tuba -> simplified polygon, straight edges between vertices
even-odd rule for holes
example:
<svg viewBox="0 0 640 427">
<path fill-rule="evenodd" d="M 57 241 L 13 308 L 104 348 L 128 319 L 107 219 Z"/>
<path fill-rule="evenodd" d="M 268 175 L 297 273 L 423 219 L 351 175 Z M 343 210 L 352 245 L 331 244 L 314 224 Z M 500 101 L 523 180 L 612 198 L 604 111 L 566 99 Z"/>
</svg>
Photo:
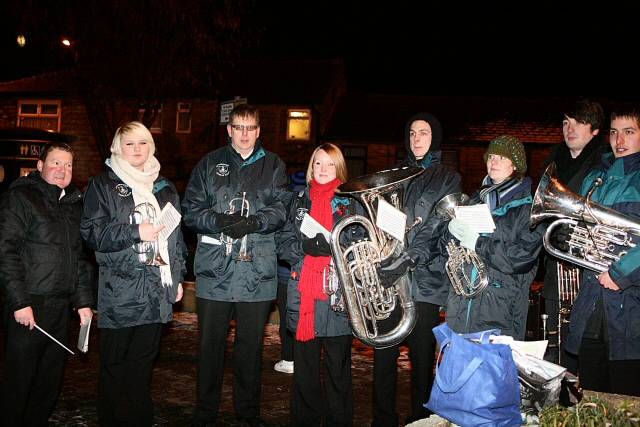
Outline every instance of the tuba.
<svg viewBox="0 0 640 427">
<path fill-rule="evenodd" d="M 142 241 L 132 245 L 133 250 L 137 254 L 139 262 L 146 265 L 159 266 L 167 265 L 160 255 L 160 247 L 157 239 L 153 241 Z M 136 205 L 129 216 L 129 224 L 136 225 L 147 223 L 154 224 L 157 218 L 156 210 L 153 205 L 147 202 Z"/>
<path fill-rule="evenodd" d="M 552 162 L 544 172 L 534 196 L 530 216 L 530 228 L 534 227 L 541 221 L 551 218 L 558 218 L 549 225 L 543 239 L 544 247 L 551 255 L 590 270 L 601 273 L 608 270 L 610 265 L 625 255 L 628 249 L 637 246 L 632 240 L 632 235 L 640 236 L 640 222 L 612 209 L 591 201 L 591 195 L 596 188 L 601 185 L 602 180 L 596 180 L 585 198 L 568 189 L 556 176 L 556 165 Z M 554 229 L 566 223 L 572 231 L 568 242 L 569 250 L 563 251 L 556 248 L 549 241 Z"/>
<path fill-rule="evenodd" d="M 473 298 L 485 290 L 488 284 L 488 277 L 486 269 L 482 261 L 475 252 L 455 243 L 452 239 L 447 245 L 448 259 L 445 265 L 446 270 L 456 294 L 468 298 Z M 469 201 L 469 197 L 465 194 L 461 193 L 453 193 L 444 197 L 434 206 L 433 210 L 435 216 L 444 220 L 449 220 L 455 217 L 455 207 L 460 206 L 467 205 Z"/>
<path fill-rule="evenodd" d="M 385 199 L 401 211 L 405 183 L 422 173 L 425 169 L 417 167 L 405 168 L 388 170 L 360 177 L 343 184 L 338 189 L 338 193 L 356 198 L 363 204 L 371 220 L 361 215 L 354 215 L 343 218 L 334 226 L 330 242 L 336 271 L 342 285 L 344 304 L 349 316 L 353 334 L 366 344 L 378 348 L 390 347 L 399 343 L 411 332 L 417 319 L 413 300 L 411 294 L 411 282 L 408 274 L 397 280 L 394 285 L 386 288 L 382 285 L 375 267 L 383 260 L 391 257 L 396 258 L 403 252 L 404 244 L 375 226 L 378 200 Z M 340 236 L 343 230 L 353 224 L 360 224 L 367 232 L 367 238 L 352 244 L 344 250 L 340 244 Z M 402 310 L 400 321 L 389 331 L 382 334 L 378 327 L 378 323 L 388 318 L 398 305 Z M 419 217 L 411 227 L 421 222 Z"/>
</svg>

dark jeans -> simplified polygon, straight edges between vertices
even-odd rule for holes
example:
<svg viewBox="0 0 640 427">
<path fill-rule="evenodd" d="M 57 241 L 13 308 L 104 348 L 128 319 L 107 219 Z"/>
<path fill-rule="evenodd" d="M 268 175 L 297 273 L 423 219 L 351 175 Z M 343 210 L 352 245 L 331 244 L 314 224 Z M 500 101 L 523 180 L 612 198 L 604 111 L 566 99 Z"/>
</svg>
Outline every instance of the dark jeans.
<svg viewBox="0 0 640 427">
<path fill-rule="evenodd" d="M 2 385 L 2 397 L 3 411 L 0 417 L 2 426 L 46 426 L 49 417 L 53 411 L 61 389 L 67 352 L 37 329 L 32 330 L 15 322 L 14 311 L 4 307 L 3 314 L 5 337 L 4 379 Z M 33 295 L 31 305 L 36 323 L 43 329 L 68 347 L 69 324 L 70 316 L 69 310 L 70 303 L 67 297 L 43 297 Z"/>
<path fill-rule="evenodd" d="M 199 327 L 198 371 L 197 390 L 197 404 L 194 421 L 198 423 L 215 421 L 218 413 L 221 398 L 226 340 L 230 322 L 233 316 L 236 321 L 236 332 L 232 358 L 234 382 L 233 387 L 233 398 L 236 415 L 241 418 L 254 418 L 260 416 L 261 376 L 261 364 L 264 330 L 272 301 L 254 302 L 223 302 L 197 298 L 197 308 Z"/>
<path fill-rule="evenodd" d="M 612 393 L 636 396 L 640 396 L 640 360 L 609 360 L 609 354 L 608 343 L 602 339 L 597 339 L 583 338 L 579 352 L 579 372 L 580 384 L 584 389 L 608 393 Z"/>
<path fill-rule="evenodd" d="M 428 401 L 432 387 L 436 342 L 432 329 L 439 324 L 439 306 L 424 302 L 416 302 L 417 322 L 412 332 L 407 336 L 406 341 L 410 351 L 409 355 L 411 363 L 411 412 L 408 419 L 412 421 L 427 417 L 431 413 L 422 405 Z M 376 349 L 374 353 L 373 394 L 373 418 L 372 427 L 398 426 L 398 416 L 396 408 L 397 359 L 399 355 L 399 345 L 383 349 Z"/>
<path fill-rule="evenodd" d="M 351 426 L 353 422 L 353 396 L 351 370 L 351 353 L 352 335 L 332 337 L 320 337 L 307 342 L 294 341 L 294 377 L 292 389 L 291 415 L 294 426 L 308 427 L 317 426 L 333 427 L 342 426 Z"/>
<path fill-rule="evenodd" d="M 293 336 L 291 331 L 287 327 L 286 315 L 287 301 L 287 294 L 288 278 L 279 278 L 277 292 L 277 304 L 279 315 L 280 324 L 279 325 L 279 334 L 281 342 L 281 360 L 293 361 Z"/>
<path fill-rule="evenodd" d="M 100 360 L 98 408 L 98 417 L 101 426 L 111 426 L 115 427 L 130 426 L 151 426 L 153 421 L 153 405 L 151 397 L 151 381 L 153 364 L 158 352 L 163 324 L 157 323 L 124 328 L 100 330 Z"/>
</svg>

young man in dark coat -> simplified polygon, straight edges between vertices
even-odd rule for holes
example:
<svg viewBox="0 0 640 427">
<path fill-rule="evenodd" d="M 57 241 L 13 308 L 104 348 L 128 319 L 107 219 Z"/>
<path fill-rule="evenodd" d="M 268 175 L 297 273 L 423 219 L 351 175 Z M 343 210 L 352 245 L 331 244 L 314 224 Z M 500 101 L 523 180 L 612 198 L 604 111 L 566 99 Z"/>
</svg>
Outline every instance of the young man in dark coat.
<svg viewBox="0 0 640 427">
<path fill-rule="evenodd" d="M 25 426 L 46 425 L 61 389 L 67 352 L 41 332 L 34 329 L 36 324 L 63 343 L 67 344 L 69 333 L 69 309 L 72 305 L 78 312 L 82 325 L 92 318 L 91 307 L 94 303 L 87 264 L 83 252 L 79 226 L 82 207 L 82 196 L 78 188 L 71 184 L 73 157 L 72 149 L 65 143 L 53 143 L 45 147 L 37 164 L 37 171 L 16 180 L 0 200 L 0 290 L 2 294 L 3 323 L 5 332 L 5 351 L 4 378 L 2 386 L 2 426 Z"/>
<path fill-rule="evenodd" d="M 440 221 L 431 214 L 433 207 L 444 196 L 461 191 L 459 174 L 440 163 L 441 157 L 442 129 L 439 121 L 430 113 L 419 113 L 408 119 L 405 129 L 406 166 L 419 166 L 425 168 L 424 172 L 412 180 L 405 192 L 404 211 L 407 215 L 407 224 L 412 224 L 420 216 L 422 224 L 411 229 L 406 237 L 408 248 L 407 255 L 381 271 L 382 282 L 391 284 L 413 266 L 412 294 L 416 305 L 417 323 L 405 340 L 410 348 L 411 370 L 411 398 L 410 413 L 405 421 L 410 422 L 426 417 L 430 414 L 423 406 L 429 397 L 433 379 L 433 369 L 435 349 L 435 338 L 431 329 L 439 324 L 439 307 L 445 305 L 449 287 L 444 270 L 445 259 L 438 255 L 429 261 L 425 255 L 420 261 L 413 250 L 428 251 L 423 239 L 429 239 Z M 373 427 L 398 426 L 398 416 L 396 409 L 397 359 L 399 355 L 399 345 L 374 351 Z M 390 319 L 397 319 L 397 309 Z"/>
<path fill-rule="evenodd" d="M 604 148 L 604 144 L 600 132 L 604 123 L 604 113 L 600 104 L 594 101 L 584 99 L 578 101 L 565 111 L 562 123 L 564 142 L 555 146 L 545 164 L 545 168 L 552 162 L 556 162 L 558 178 L 571 190 L 578 193 L 584 179 L 588 173 L 598 165 Z M 548 316 L 546 325 L 550 344 L 549 350 L 546 355 L 546 359 L 555 363 L 560 362 L 575 374 L 577 370 L 577 362 L 575 357 L 558 348 L 558 334 L 566 331 L 558 328 L 558 315 L 561 303 L 558 286 L 558 279 L 559 275 L 569 284 L 578 280 L 579 273 L 576 267 L 561 261 L 546 253 L 545 262 L 545 272 L 543 294 L 545 302 L 545 312 Z M 565 296 L 562 304 L 565 309 L 570 308 L 569 298 Z M 561 336 L 559 342 L 563 341 Z"/>
</svg>

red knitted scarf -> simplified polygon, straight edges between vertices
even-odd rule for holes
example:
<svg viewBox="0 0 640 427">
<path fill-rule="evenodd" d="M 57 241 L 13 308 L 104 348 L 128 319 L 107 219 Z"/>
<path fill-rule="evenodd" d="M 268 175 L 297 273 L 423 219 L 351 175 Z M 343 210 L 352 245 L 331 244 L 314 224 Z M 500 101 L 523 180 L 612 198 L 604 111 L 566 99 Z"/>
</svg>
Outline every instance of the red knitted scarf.
<svg viewBox="0 0 640 427">
<path fill-rule="evenodd" d="M 323 276 L 331 261 L 331 256 L 304 256 L 298 288 L 301 296 L 299 319 L 296 335 L 297 341 L 308 341 L 315 338 L 314 322 L 315 318 L 315 301 L 328 299 L 323 290 Z M 329 231 L 333 228 L 333 217 L 331 203 L 335 193 L 335 189 L 342 183 L 338 178 L 321 185 L 314 180 L 310 181 L 311 216 Z"/>
</svg>

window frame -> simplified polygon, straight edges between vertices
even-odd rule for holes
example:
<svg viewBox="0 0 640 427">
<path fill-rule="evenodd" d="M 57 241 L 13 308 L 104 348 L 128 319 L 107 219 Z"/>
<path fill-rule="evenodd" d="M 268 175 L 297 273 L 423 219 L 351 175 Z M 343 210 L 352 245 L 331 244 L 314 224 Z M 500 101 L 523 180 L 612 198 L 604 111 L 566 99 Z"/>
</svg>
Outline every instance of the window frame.
<svg viewBox="0 0 640 427">
<path fill-rule="evenodd" d="M 286 137 L 287 141 L 311 141 L 312 137 L 312 112 L 311 108 L 287 108 L 287 124 Z M 308 134 L 306 138 L 299 138 L 291 137 L 291 126 L 292 120 L 296 120 L 300 121 L 306 119 L 308 126 Z M 292 117 L 292 112 L 305 112 L 309 115 L 306 117 Z"/>
<path fill-rule="evenodd" d="M 177 102 L 176 107 L 176 126 L 175 131 L 176 133 L 187 134 L 191 133 L 192 123 L 192 102 Z M 180 129 L 179 126 L 180 122 L 179 118 L 181 113 L 184 114 L 188 114 L 188 129 Z M 184 108 L 185 104 L 189 108 Z"/>
<path fill-rule="evenodd" d="M 36 129 L 40 129 L 58 132 L 60 132 L 61 126 L 62 107 L 60 98 L 56 100 L 50 99 L 19 99 L 17 109 L 17 121 L 16 126 L 26 128 L 35 128 L 31 126 L 22 126 L 22 120 L 31 118 L 34 119 L 40 118 L 49 119 L 57 119 L 56 129 L 45 129 L 37 127 Z M 42 105 L 57 105 L 57 114 L 52 114 L 42 113 Z M 33 105 L 33 104 L 37 105 L 36 113 L 22 113 L 23 105 Z"/>
</svg>

